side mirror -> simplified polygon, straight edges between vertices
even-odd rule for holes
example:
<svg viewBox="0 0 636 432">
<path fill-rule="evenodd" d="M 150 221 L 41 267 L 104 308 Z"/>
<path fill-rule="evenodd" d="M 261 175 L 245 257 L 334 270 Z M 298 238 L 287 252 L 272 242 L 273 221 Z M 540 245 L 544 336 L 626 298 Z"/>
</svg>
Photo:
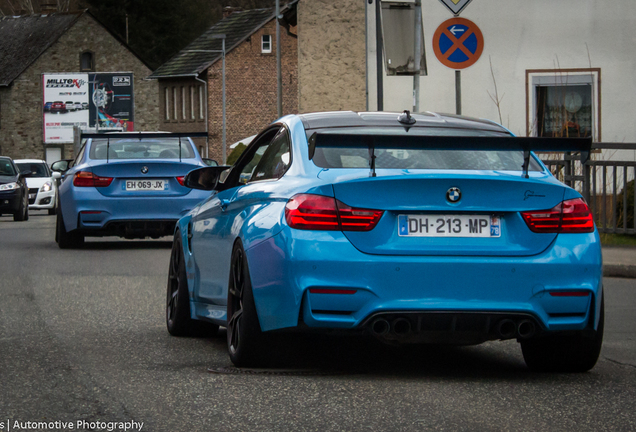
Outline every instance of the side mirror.
<svg viewBox="0 0 636 432">
<path fill-rule="evenodd" d="M 208 167 L 199 168 L 189 172 L 184 179 L 184 186 L 195 189 L 212 191 L 215 190 L 218 184 L 221 173 L 226 170 L 232 168 L 229 166 L 210 166 Z"/>
<path fill-rule="evenodd" d="M 209 166 L 214 167 L 219 166 L 217 161 L 212 159 L 206 158 L 202 158 L 204 162 L 205 163 Z"/>
<path fill-rule="evenodd" d="M 68 170 L 69 165 L 72 161 L 72 159 L 68 159 L 70 160 L 62 160 L 54 162 L 51 166 L 51 170 L 55 172 L 64 173 Z"/>
</svg>

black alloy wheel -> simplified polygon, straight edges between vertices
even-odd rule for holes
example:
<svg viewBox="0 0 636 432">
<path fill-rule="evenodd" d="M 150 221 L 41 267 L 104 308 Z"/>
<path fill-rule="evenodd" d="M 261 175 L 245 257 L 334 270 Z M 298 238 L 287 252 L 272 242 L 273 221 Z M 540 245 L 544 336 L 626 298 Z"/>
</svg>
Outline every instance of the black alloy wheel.
<svg viewBox="0 0 636 432">
<path fill-rule="evenodd" d="M 166 322 L 168 331 L 172 336 L 214 335 L 218 330 L 218 325 L 196 320 L 192 320 L 190 311 L 189 294 L 187 283 L 187 276 L 180 233 L 176 232 L 171 254 L 167 287 L 166 310 Z"/>
<path fill-rule="evenodd" d="M 57 208 L 56 229 L 56 234 L 55 239 L 60 249 L 66 249 L 77 248 L 81 247 L 84 243 L 85 237 L 81 234 L 76 231 L 67 232 L 64 223 L 60 207 Z"/>
<path fill-rule="evenodd" d="M 520 341 L 524 360 L 530 369 L 537 372 L 553 372 L 580 373 L 588 371 L 594 367 L 599 357 L 602 346 L 604 329 L 604 295 L 602 295 L 601 302 L 599 322 L 597 330 L 588 330 L 568 335 L 557 335 Z M 594 319 L 593 313 L 590 320 Z"/>
<path fill-rule="evenodd" d="M 271 359 L 271 353 L 272 347 L 270 338 L 261 331 L 253 296 L 246 254 L 239 239 L 234 247 L 231 259 L 230 277 L 228 288 L 227 317 L 227 342 L 230 359 L 238 367 L 255 367 L 268 365 Z"/>
<path fill-rule="evenodd" d="M 28 212 L 28 195 L 23 193 L 23 197 L 22 202 L 19 209 L 18 210 L 14 215 L 14 221 L 27 221 L 29 217 Z"/>
</svg>

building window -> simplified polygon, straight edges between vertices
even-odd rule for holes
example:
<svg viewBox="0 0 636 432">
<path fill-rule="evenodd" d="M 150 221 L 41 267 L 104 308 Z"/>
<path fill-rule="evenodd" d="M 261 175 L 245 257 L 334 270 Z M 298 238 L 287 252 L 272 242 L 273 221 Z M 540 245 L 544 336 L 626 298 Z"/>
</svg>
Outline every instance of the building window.
<svg viewBox="0 0 636 432">
<path fill-rule="evenodd" d="M 272 51 L 272 40 L 271 35 L 262 35 L 261 42 L 261 52 L 264 53 L 271 53 Z"/>
<path fill-rule="evenodd" d="M 85 51 L 80 54 L 80 71 L 93 71 L 95 70 L 94 59 L 94 53 L 90 51 Z"/>
<path fill-rule="evenodd" d="M 170 120 L 170 112 L 169 93 L 169 88 L 167 87 L 164 88 L 165 109 L 165 120 Z"/>
<path fill-rule="evenodd" d="M 204 119 L 204 90 L 203 86 L 199 86 L 199 119 Z"/>
<path fill-rule="evenodd" d="M 589 69 L 573 70 L 528 71 L 528 113 L 528 126 L 529 135 L 540 137 L 592 137 L 595 141 L 600 141 L 599 112 L 600 82 L 600 69 Z"/>
<path fill-rule="evenodd" d="M 190 115 L 191 120 L 195 120 L 195 88 L 194 86 L 190 86 L 190 111 L 191 117 Z"/>
<path fill-rule="evenodd" d="M 176 87 L 172 87 L 173 93 L 173 116 L 174 120 L 178 120 L 178 98 L 177 89 Z"/>
<path fill-rule="evenodd" d="M 186 120 L 186 94 L 185 87 L 182 86 L 181 89 L 181 95 L 182 115 L 182 119 L 185 120 Z"/>
</svg>

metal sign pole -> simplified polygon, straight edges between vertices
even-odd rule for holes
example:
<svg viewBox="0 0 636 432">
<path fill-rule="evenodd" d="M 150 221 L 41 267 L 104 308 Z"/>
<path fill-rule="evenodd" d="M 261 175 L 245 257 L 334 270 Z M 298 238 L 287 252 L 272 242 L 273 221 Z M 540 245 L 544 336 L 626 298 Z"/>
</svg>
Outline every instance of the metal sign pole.
<svg viewBox="0 0 636 432">
<path fill-rule="evenodd" d="M 376 2 L 375 18 L 376 24 L 376 57 L 377 79 L 377 111 L 383 111 L 383 62 L 382 51 L 383 49 L 381 21 L 381 0 L 375 0 Z"/>
<path fill-rule="evenodd" d="M 227 153 L 226 148 L 226 63 L 225 40 L 225 36 L 222 39 L 222 153 L 223 165 L 225 165 L 227 160 L 226 153 Z"/>
<path fill-rule="evenodd" d="M 279 21 L 280 15 L 280 0 L 276 0 L 275 4 L 276 24 L 276 49 L 277 71 L 277 108 L 278 118 L 282 117 L 283 113 L 282 104 L 282 82 L 281 57 L 280 34 L 280 25 Z"/>
<path fill-rule="evenodd" d="M 461 116 L 462 112 L 461 99 L 461 71 L 456 69 L 455 74 L 455 78 L 456 100 L 456 114 Z"/>
<path fill-rule="evenodd" d="M 420 93 L 420 72 L 421 66 L 422 36 L 422 23 L 421 0 L 415 0 L 415 32 L 414 55 L 415 74 L 413 77 L 413 112 L 420 112 L 420 107 L 419 99 Z"/>
</svg>

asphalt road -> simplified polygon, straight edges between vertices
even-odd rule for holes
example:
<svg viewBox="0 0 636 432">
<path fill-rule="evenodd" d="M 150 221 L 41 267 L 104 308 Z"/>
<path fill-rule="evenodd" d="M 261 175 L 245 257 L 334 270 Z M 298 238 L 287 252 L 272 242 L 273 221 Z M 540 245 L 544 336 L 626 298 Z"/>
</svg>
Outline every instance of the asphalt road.
<svg viewBox="0 0 636 432">
<path fill-rule="evenodd" d="M 460 431 L 503 431 L 636 430 L 636 279 L 606 279 L 606 331 L 602 357 L 593 371 L 583 374 L 535 374 L 527 370 L 516 342 L 494 342 L 475 347 L 402 349 L 349 339 L 294 339 L 295 358 L 282 370 L 236 372 L 227 356 L 223 331 L 215 337 L 175 338 L 168 335 L 164 321 L 164 300 L 171 243 L 164 241 L 127 241 L 91 239 L 83 250 L 61 251 L 53 241 L 55 218 L 34 211 L 29 222 L 17 223 L 7 216 L 0 218 L 0 432 L 14 429 L 15 422 L 36 421 L 143 422 L 143 431 L 164 432 L 283 430 L 288 431 L 412 431 L 435 430 Z"/>
</svg>

